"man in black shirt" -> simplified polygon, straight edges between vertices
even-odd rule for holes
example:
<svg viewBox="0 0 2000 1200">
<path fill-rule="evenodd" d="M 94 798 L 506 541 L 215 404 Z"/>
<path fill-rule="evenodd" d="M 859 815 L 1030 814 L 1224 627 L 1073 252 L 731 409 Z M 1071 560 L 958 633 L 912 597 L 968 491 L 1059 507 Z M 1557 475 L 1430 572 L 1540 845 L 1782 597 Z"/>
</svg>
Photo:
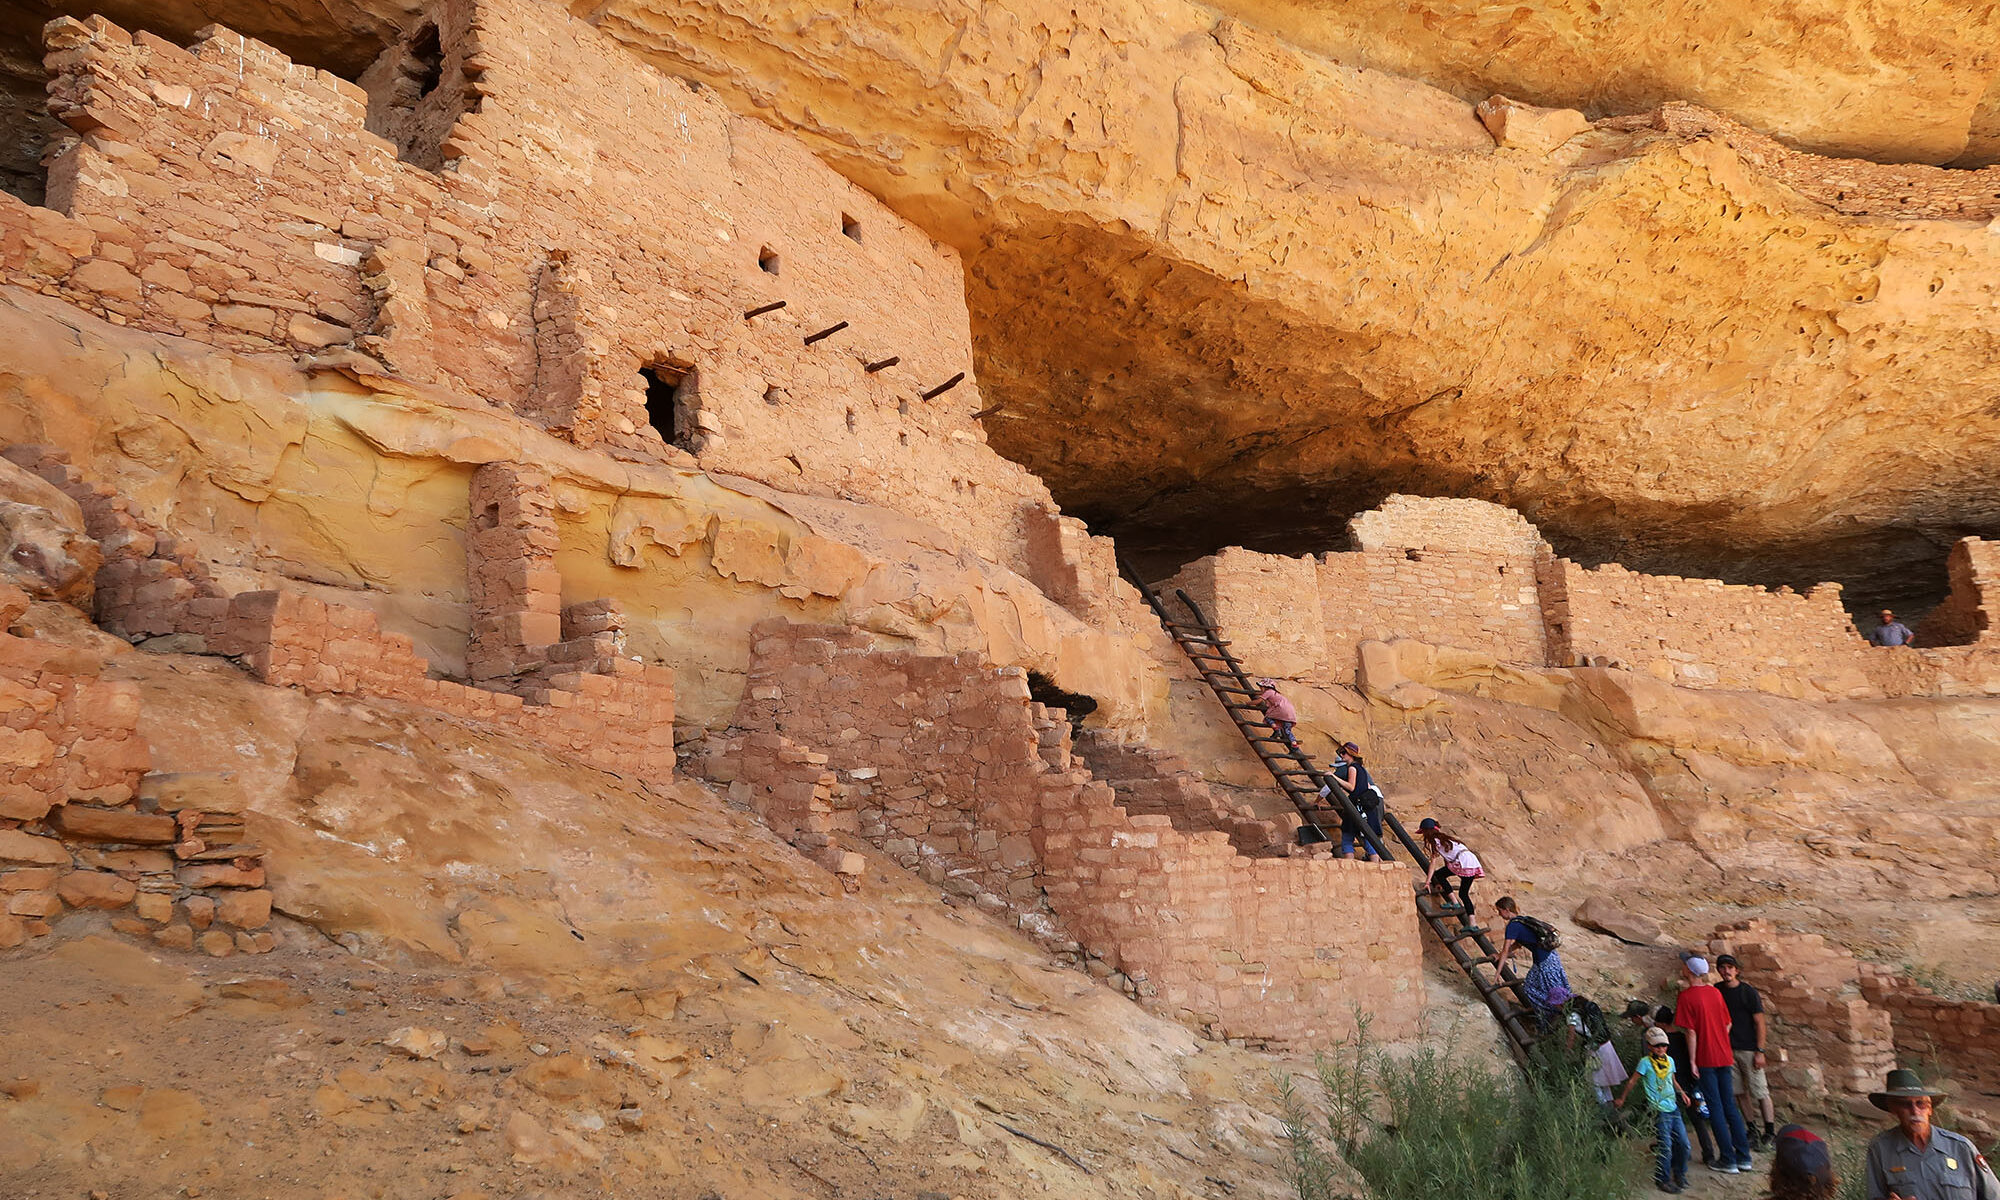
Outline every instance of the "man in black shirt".
<svg viewBox="0 0 2000 1200">
<path fill-rule="evenodd" d="M 1767 1018 L 1761 996 L 1754 987 L 1741 981 L 1739 964 L 1732 955 L 1723 954 L 1715 962 L 1722 981 L 1718 985 L 1731 1019 L 1730 1038 L 1734 1055 L 1734 1072 L 1737 1091 L 1758 1102 L 1763 1120 L 1762 1145 L 1768 1146 L 1775 1137 L 1774 1107 L 1770 1094 L 1766 1073 Z"/>
</svg>

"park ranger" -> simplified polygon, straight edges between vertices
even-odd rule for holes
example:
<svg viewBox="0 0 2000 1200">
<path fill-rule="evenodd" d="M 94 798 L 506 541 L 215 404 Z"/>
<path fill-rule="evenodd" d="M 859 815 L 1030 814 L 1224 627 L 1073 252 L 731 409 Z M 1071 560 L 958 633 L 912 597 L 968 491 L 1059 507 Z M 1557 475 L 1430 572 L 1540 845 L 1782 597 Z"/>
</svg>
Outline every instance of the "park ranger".
<svg viewBox="0 0 2000 1200">
<path fill-rule="evenodd" d="M 1869 1095 L 1873 1106 L 1896 1115 L 1898 1126 L 1876 1136 L 1869 1144 L 1866 1158 L 1867 1200 L 2000 1200 L 2000 1181 L 1972 1141 L 1960 1135 L 1931 1126 L 1932 1102 L 1946 1093 L 1925 1086 L 1914 1071 L 1899 1068 L 1890 1072 L 1885 1090 Z"/>
</svg>

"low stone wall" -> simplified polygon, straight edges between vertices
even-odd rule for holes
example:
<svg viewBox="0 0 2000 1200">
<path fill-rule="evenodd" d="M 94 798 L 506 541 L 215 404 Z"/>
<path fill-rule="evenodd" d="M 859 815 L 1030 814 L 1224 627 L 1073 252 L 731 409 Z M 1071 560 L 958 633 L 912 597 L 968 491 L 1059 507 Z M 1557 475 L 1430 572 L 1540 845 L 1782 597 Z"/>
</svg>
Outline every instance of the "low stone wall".
<svg viewBox="0 0 2000 1200">
<path fill-rule="evenodd" d="M 1892 969 L 1875 964 L 1863 964 L 1860 976 L 1862 992 L 1870 1002 L 1890 1014 L 1896 1050 L 1904 1062 L 1937 1062 L 1949 1073 L 1955 1090 L 2000 1098 L 2000 1003 L 1946 999 Z"/>
<path fill-rule="evenodd" d="M 1530 553 L 1499 554 L 1452 548 L 1372 550 L 1321 555 L 1318 561 L 1319 597 L 1327 648 L 1334 663 L 1353 664 L 1361 641 L 1406 638 L 1488 654 L 1503 663 L 1540 665 L 1548 656 L 1536 582 L 1536 558 Z"/>
<path fill-rule="evenodd" d="M 1756 920 L 1717 930 L 1708 947 L 1712 954 L 1731 953 L 1738 958 L 1743 980 L 1758 989 L 1764 1000 L 1770 1029 L 1769 1047 L 1785 1052 L 1782 1064 L 1771 1054 L 1767 1074 L 1780 1107 L 1817 1100 L 1829 1094 L 1863 1094 L 1876 1088 L 1897 1060 L 1889 1013 L 1872 1006 L 1860 990 L 1858 962 L 1852 954 L 1817 935 L 1782 932 L 1770 921 Z"/>
<path fill-rule="evenodd" d="M 1827 583 L 1802 596 L 1785 589 L 1730 585 L 1714 580 L 1645 575 L 1611 563 L 1591 570 L 1558 558 L 1543 574 L 1551 592 L 1543 607 L 1577 659 L 1608 660 L 1681 686 L 1797 693 L 1803 684 L 1834 698 L 1868 694 L 1872 685 L 1855 658 L 1875 650 L 1862 639 L 1840 602 L 1841 586 Z"/>
<path fill-rule="evenodd" d="M 113 926 L 168 947 L 223 956 L 239 952 L 260 953 L 275 947 L 275 936 L 263 929 L 271 913 L 260 848 L 247 843 L 241 795 L 221 777 L 149 774 L 150 752 L 136 730 L 139 707 L 137 684 L 102 679 L 100 655 L 4 633 L 29 606 L 25 592 L 0 586 L 0 697 L 7 701 L 0 729 L 0 950 L 50 931 L 49 921 L 69 908 L 114 912 Z"/>
<path fill-rule="evenodd" d="M 851 831 L 955 895 L 1015 911 L 1024 927 L 1081 949 L 1087 963 L 1149 1005 L 1225 1037 L 1325 1045 L 1352 1031 L 1354 1009 L 1374 1013 L 1377 1033 L 1391 1038 L 1413 1032 L 1421 999 L 1417 932 L 1405 878 L 1398 868 L 1331 859 L 1248 858 L 1235 851 L 1225 830 L 1181 831 L 1167 814 L 1135 815 L 1069 754 L 1063 716 L 1032 703 L 1022 671 L 988 666 L 971 654 L 946 657 L 870 649 L 866 638 L 850 630 L 774 623 L 757 627 L 749 692 L 731 734 L 710 752 L 711 773 L 784 830 Z"/>
<path fill-rule="evenodd" d="M 1484 502 L 1395 496 L 1349 523 L 1357 551 L 1297 559 L 1230 548 L 1190 563 L 1159 586 L 1168 595 L 1183 589 L 1211 615 L 1250 671 L 1305 682 L 1352 683 L 1362 642 L 1408 640 L 1484 654 L 1504 665 L 1532 668 L 1598 665 L 1643 672 L 1682 687 L 1761 691 L 1805 699 L 2000 695 L 2000 636 L 1990 632 L 1990 613 L 2000 605 L 2000 548 L 1978 539 L 1964 539 L 1951 555 L 1952 596 L 1922 628 L 1917 647 L 1883 648 L 1867 644 L 1841 604 L 1838 584 L 1823 584 L 1805 595 L 1703 579 L 1646 575 L 1612 564 L 1591 569 L 1555 556 L 1520 515 Z"/>
<path fill-rule="evenodd" d="M 622 659 L 614 661 L 612 674 L 556 674 L 521 696 L 428 677 L 428 662 L 416 654 L 408 637 L 382 632 L 374 614 L 291 592 L 246 592 L 233 598 L 207 644 L 209 651 L 241 658 L 258 680 L 269 684 L 416 704 L 460 718 L 510 729 L 552 751 L 623 776 L 661 784 L 674 777 L 673 673 L 669 668 Z"/>
</svg>

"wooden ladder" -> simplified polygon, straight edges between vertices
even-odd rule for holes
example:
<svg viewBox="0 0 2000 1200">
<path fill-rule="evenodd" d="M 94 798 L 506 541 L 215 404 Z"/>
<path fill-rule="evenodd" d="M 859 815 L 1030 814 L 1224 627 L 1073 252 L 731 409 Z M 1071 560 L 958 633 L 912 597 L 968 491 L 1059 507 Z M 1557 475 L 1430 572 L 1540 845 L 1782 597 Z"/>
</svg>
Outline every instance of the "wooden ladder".
<svg viewBox="0 0 2000 1200">
<path fill-rule="evenodd" d="M 1121 568 L 1202 677 L 1305 822 L 1298 835 L 1301 845 L 1329 840 L 1320 823 L 1328 820 L 1328 810 L 1358 832 L 1367 849 L 1385 861 L 1393 857 L 1362 817 L 1352 799 L 1334 779 L 1317 769 L 1297 745 L 1281 739 L 1254 699 L 1260 692 L 1213 622 L 1183 590 L 1174 595 L 1188 615 L 1180 619 L 1171 614 L 1156 591 L 1121 561 Z M 1544 1035 L 1521 989 L 1522 980 L 1510 967 L 1493 963 L 1495 948 L 1485 930 L 1454 925 L 1450 919 L 1457 914 L 1431 895 L 1427 880 L 1413 883 L 1416 912 L 1484 1001 L 1500 1028 L 1513 1058 L 1524 1071 L 1529 1068 L 1531 1048 Z M 1422 848 L 1385 804 L 1382 819 L 1417 865 L 1429 862 Z M 1322 808 L 1321 786 L 1331 786 Z"/>
</svg>

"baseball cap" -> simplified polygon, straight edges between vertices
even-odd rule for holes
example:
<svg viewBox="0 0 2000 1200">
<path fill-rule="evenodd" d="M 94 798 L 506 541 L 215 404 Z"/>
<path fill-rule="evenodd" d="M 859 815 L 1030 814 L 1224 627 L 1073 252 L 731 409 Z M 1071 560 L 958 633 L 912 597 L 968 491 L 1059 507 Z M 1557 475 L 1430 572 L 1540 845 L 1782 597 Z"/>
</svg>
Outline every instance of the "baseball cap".
<svg viewBox="0 0 2000 1200">
<path fill-rule="evenodd" d="M 1697 976 L 1706 976 L 1709 972 L 1709 965 L 1706 959 L 1698 955 L 1692 955 L 1685 960 L 1685 966 L 1688 971 Z"/>
<path fill-rule="evenodd" d="M 1645 1043 L 1648 1047 L 1657 1046 L 1665 1046 L 1669 1044 L 1669 1039 L 1665 1031 L 1657 1028 L 1648 1029 L 1645 1036 Z"/>
<path fill-rule="evenodd" d="M 1738 962 L 1733 954 L 1721 954 L 1715 961 L 1715 966 L 1719 967 L 1724 966 L 1739 966 Z"/>
<path fill-rule="evenodd" d="M 1818 1135 L 1799 1125 L 1786 1125 L 1778 1133 L 1773 1143 L 1775 1160 L 1772 1171 L 1774 1178 L 1782 1175 L 1794 1179 L 1807 1179 L 1826 1188 L 1832 1188 L 1833 1170 L 1830 1148 Z"/>
<path fill-rule="evenodd" d="M 1438 822 L 1433 818 L 1426 817 L 1421 821 L 1419 827 L 1420 831 L 1434 829 L 1438 828 Z"/>
<path fill-rule="evenodd" d="M 1645 1001 L 1638 999 L 1630 999 L 1625 1007 L 1623 1016 L 1628 1019 L 1642 1017 L 1649 1015 L 1653 1009 Z"/>
</svg>

